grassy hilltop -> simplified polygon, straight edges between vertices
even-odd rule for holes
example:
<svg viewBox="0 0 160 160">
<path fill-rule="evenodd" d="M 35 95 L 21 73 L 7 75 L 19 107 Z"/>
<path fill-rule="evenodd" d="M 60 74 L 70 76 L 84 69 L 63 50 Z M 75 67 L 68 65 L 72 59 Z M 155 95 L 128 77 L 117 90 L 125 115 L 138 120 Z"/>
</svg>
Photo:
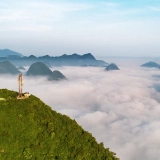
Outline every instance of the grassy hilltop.
<svg viewBox="0 0 160 160">
<path fill-rule="evenodd" d="M 48 106 L 39 99 L 32 95 L 28 99 L 16 100 L 17 92 L 6 90 L 8 89 L 0 89 L 0 159 L 3 160 L 67 160 L 119 160 L 114 155 L 114 153 L 103 147 L 103 143 L 98 144 L 93 136 L 89 133 L 83 130 L 83 128 L 78 125 L 75 120 L 71 120 L 68 116 L 62 115 L 54 111 Z"/>
</svg>

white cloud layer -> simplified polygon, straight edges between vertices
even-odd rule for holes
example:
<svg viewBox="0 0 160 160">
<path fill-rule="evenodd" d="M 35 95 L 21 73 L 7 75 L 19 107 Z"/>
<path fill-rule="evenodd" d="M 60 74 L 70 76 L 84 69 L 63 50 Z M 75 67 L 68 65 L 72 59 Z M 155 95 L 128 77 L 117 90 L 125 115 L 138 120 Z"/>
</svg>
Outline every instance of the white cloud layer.
<svg viewBox="0 0 160 160">
<path fill-rule="evenodd" d="M 53 68 L 61 71 L 68 79 L 67 81 L 55 82 L 49 82 L 45 81 L 45 78 L 36 78 L 36 79 L 24 77 L 24 91 L 28 91 L 42 99 L 47 104 L 51 106 L 54 110 L 67 115 L 74 119 L 86 130 L 92 133 L 96 138 L 98 142 L 104 142 L 105 147 L 109 147 L 112 151 L 116 152 L 118 157 L 123 160 L 156 160 L 160 159 L 159 151 L 160 149 L 160 99 L 159 101 L 160 93 L 153 87 L 156 83 L 158 87 L 160 84 L 159 79 L 152 75 L 160 75 L 160 71 L 157 69 L 148 69 L 137 67 L 119 66 L 121 70 L 117 71 L 105 72 L 104 68 L 86 67 L 71 67 Z M 17 90 L 18 86 L 17 81 L 17 77 L 9 78 L 6 76 L 0 76 L 0 88 L 5 88 Z"/>
</svg>

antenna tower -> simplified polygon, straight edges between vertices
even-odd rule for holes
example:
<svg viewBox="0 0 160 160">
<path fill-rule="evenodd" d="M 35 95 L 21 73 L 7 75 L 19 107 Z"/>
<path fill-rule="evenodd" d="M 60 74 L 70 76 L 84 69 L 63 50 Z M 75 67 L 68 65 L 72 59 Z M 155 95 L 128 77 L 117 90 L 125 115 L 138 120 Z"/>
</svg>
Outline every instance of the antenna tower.
<svg viewBox="0 0 160 160">
<path fill-rule="evenodd" d="M 22 74 L 19 74 L 18 78 L 19 90 L 19 96 L 17 96 L 21 98 L 22 96 L 22 90 L 23 82 L 23 78 Z"/>
</svg>

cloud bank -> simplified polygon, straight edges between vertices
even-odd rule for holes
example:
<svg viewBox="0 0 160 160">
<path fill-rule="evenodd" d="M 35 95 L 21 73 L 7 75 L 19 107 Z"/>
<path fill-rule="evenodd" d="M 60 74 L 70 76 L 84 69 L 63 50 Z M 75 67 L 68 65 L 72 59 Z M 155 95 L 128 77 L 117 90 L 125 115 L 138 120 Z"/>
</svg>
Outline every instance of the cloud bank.
<svg viewBox="0 0 160 160">
<path fill-rule="evenodd" d="M 159 151 L 160 149 L 160 144 L 159 140 L 160 136 L 160 99 L 159 101 L 160 94 L 153 86 L 155 85 L 160 86 L 159 78 L 152 76 L 155 75 L 160 75 L 160 71 L 157 69 L 146 69 L 138 67 L 131 68 L 129 67 L 119 66 L 121 70 L 119 71 L 104 72 L 104 68 L 88 67 L 71 67 L 53 68 L 61 71 L 68 79 L 67 81 L 55 82 L 48 82 L 43 78 L 36 78 L 36 79 L 24 77 L 24 91 L 28 91 L 40 98 L 47 104 L 51 106 L 55 110 L 63 114 L 69 115 L 73 119 L 74 119 L 86 130 L 92 133 L 92 135 L 96 138 L 98 142 L 104 142 L 105 147 L 109 148 L 116 153 L 119 158 L 125 160 L 138 160 L 143 159 L 147 160 L 160 159 Z M 6 88 L 14 90 L 18 89 L 17 77 L 12 77 L 12 79 L 7 76 L 0 76 L 0 88 Z"/>
</svg>

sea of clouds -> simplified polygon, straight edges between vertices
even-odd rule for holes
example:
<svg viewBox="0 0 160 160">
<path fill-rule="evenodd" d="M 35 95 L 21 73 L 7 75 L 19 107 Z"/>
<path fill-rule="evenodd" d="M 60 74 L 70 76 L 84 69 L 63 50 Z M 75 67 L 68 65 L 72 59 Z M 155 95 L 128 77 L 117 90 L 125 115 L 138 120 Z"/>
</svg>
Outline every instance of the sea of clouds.
<svg viewBox="0 0 160 160">
<path fill-rule="evenodd" d="M 50 82 L 43 78 L 38 77 L 36 78 L 29 78 L 24 75 L 24 85 L 23 90 L 35 95 L 42 100 L 54 110 L 67 115 L 76 120 L 83 128 L 91 133 L 99 143 L 104 141 L 104 146 L 115 152 L 121 160 L 156 160 L 160 159 L 159 149 L 160 151 L 160 93 L 158 89 L 160 85 L 160 70 L 155 68 L 143 68 L 138 65 L 123 65 L 119 64 L 120 71 L 105 71 L 104 68 L 92 67 L 66 67 L 52 68 L 52 70 L 58 69 L 60 71 L 67 77 L 67 80 L 56 82 Z M 11 77 L 6 75 L 0 75 L 0 88 L 5 88 L 18 91 L 18 83 L 16 75 Z"/>
</svg>

